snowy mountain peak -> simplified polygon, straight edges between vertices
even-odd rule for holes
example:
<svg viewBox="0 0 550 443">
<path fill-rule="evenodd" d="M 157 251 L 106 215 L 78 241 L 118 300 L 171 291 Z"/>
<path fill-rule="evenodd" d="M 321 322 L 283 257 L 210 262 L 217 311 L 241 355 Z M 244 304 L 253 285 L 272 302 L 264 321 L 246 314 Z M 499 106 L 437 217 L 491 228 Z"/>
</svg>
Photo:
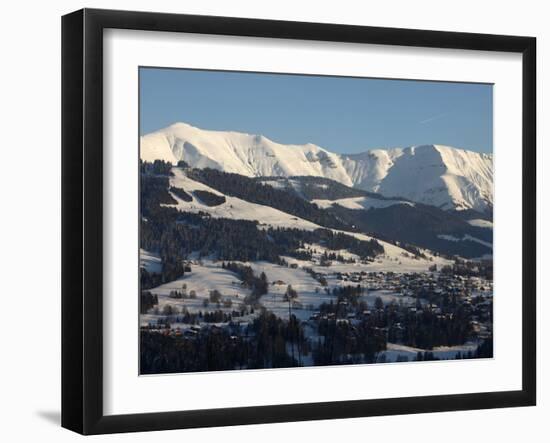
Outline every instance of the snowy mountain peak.
<svg viewBox="0 0 550 443">
<path fill-rule="evenodd" d="M 422 145 L 413 147 L 370 151 L 367 156 L 363 154 L 345 156 L 344 164 L 355 186 L 390 196 L 403 196 L 412 200 L 448 209 L 473 209 L 484 211 L 492 207 L 493 197 L 492 187 L 493 181 L 493 167 L 492 156 L 441 145 Z"/>
<path fill-rule="evenodd" d="M 192 167 L 203 168 L 207 167 L 248 176 L 314 176 L 328 178 L 347 185 L 389 196 L 398 196 L 447 209 L 474 209 L 480 211 L 491 210 L 493 202 L 493 161 L 491 155 L 439 145 L 422 145 L 403 148 L 377 149 L 358 154 L 336 154 L 314 144 L 288 145 L 277 143 L 264 136 L 230 131 L 204 130 L 185 123 L 174 123 L 168 127 L 141 137 L 140 157 L 145 161 L 164 160 L 174 164 L 183 159 Z"/>
</svg>

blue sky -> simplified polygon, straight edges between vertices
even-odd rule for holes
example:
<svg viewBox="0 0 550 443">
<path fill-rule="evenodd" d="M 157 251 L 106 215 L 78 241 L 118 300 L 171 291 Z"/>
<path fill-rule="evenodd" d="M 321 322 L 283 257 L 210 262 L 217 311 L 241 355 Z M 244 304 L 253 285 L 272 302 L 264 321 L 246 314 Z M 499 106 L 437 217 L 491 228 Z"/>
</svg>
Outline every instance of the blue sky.
<svg viewBox="0 0 550 443">
<path fill-rule="evenodd" d="M 298 144 L 313 143 L 338 153 L 355 153 L 374 148 L 400 147 L 423 144 L 442 144 L 482 152 L 492 152 L 493 98 L 491 85 L 482 84 L 291 75 L 172 69 L 140 68 L 140 133 L 145 134 L 179 121 L 206 129 L 237 131 L 263 135 L 277 142 Z"/>
</svg>

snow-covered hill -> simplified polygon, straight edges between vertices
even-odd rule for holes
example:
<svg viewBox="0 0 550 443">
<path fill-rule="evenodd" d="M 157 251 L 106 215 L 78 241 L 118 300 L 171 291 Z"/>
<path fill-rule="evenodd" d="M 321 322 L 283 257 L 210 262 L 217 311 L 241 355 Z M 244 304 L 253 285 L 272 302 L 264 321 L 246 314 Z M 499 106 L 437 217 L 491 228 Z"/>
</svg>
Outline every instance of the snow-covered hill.
<svg viewBox="0 0 550 443">
<path fill-rule="evenodd" d="M 150 161 L 159 159 L 175 163 L 180 160 L 187 162 L 191 167 L 204 168 L 208 167 L 247 176 L 314 176 L 328 178 L 347 185 L 389 196 L 398 196 L 448 209 L 474 209 L 482 212 L 491 208 L 493 203 L 493 165 L 492 156 L 438 145 L 430 145 L 402 148 L 372 150 L 361 154 L 351 155 L 336 154 L 314 144 L 296 145 L 287 145 L 276 143 L 263 136 L 235 132 L 203 130 L 184 123 L 178 123 L 141 137 L 140 155 L 143 160 Z"/>
<path fill-rule="evenodd" d="M 210 206 L 195 197 L 190 201 L 183 201 L 176 193 L 170 192 L 176 203 L 162 206 L 174 207 L 181 211 L 196 213 L 207 213 L 212 217 L 258 221 L 260 229 L 269 228 L 288 228 L 308 231 L 312 231 L 324 227 L 311 222 L 268 206 L 253 203 L 224 194 L 206 185 L 191 179 L 179 168 L 172 168 L 173 174 L 170 178 L 170 186 L 186 191 L 189 195 L 194 195 L 195 191 L 204 191 L 225 197 L 225 202 L 216 206 Z M 332 231 L 342 233 L 356 238 L 363 241 L 377 240 L 384 248 L 384 254 L 377 257 L 375 262 L 367 266 L 369 270 L 375 270 L 384 269 L 399 272 L 408 272 L 425 271 L 434 264 L 441 266 L 452 262 L 441 257 L 433 255 L 431 251 L 421 249 L 426 258 L 415 257 L 400 247 L 382 240 L 357 232 L 350 232 L 332 229 Z"/>
</svg>

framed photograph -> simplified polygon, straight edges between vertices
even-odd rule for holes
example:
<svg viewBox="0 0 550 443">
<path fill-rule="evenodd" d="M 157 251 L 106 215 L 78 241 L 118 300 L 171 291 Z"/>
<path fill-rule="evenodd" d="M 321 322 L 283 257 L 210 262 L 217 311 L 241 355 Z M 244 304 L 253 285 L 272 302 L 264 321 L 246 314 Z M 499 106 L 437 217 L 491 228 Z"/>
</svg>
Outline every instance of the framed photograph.
<svg viewBox="0 0 550 443">
<path fill-rule="evenodd" d="M 535 171 L 535 38 L 233 18 L 84 9 L 62 17 L 63 189 L 62 426 L 83 434 L 93 434 L 536 405 Z"/>
</svg>

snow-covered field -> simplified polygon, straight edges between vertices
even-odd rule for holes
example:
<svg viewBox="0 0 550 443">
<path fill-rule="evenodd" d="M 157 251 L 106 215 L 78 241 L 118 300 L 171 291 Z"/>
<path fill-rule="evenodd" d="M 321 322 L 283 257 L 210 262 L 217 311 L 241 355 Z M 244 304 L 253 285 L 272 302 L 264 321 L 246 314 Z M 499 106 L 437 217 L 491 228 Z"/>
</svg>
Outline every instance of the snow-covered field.
<svg viewBox="0 0 550 443">
<path fill-rule="evenodd" d="M 239 308 L 250 291 L 242 286 L 238 276 L 232 272 L 221 267 L 222 263 L 204 259 L 201 264 L 192 265 L 192 272 L 179 279 L 150 290 L 153 294 L 157 294 L 159 298 L 159 315 L 150 314 L 142 316 L 142 324 L 146 324 L 150 321 L 163 317 L 162 312 L 165 305 L 171 305 L 180 311 L 184 307 L 190 312 L 208 312 L 218 310 L 229 312 Z M 293 306 L 293 313 L 302 320 L 306 320 L 321 303 L 336 299 L 331 295 L 327 295 L 321 288 L 320 284 L 302 269 L 294 269 L 266 262 L 242 263 L 251 266 L 256 275 L 265 272 L 269 282 L 268 294 L 262 296 L 260 302 L 263 306 L 272 311 L 277 315 L 284 318 L 288 317 L 288 302 L 282 299 L 289 284 L 299 293 L 296 302 L 302 303 L 304 310 Z M 219 307 L 211 302 L 206 308 L 203 303 L 209 298 L 209 292 L 217 289 L 222 295 L 223 300 L 229 299 L 233 302 L 231 308 L 224 307 L 222 303 Z M 192 291 L 196 292 L 197 298 L 193 300 L 187 299 L 174 299 L 169 296 L 171 291 L 181 291 L 185 284 L 187 295 Z"/>
<path fill-rule="evenodd" d="M 493 223 L 490 221 L 482 219 L 473 219 L 466 221 L 472 226 L 486 228 L 492 229 L 493 227 Z"/>
<path fill-rule="evenodd" d="M 283 299 L 288 285 L 291 285 L 293 289 L 297 291 L 298 295 L 292 307 L 292 313 L 301 320 L 307 320 L 310 316 L 318 307 L 321 303 L 336 299 L 335 297 L 326 293 L 318 282 L 302 269 L 294 269 L 277 265 L 267 262 L 257 262 L 253 263 L 248 263 L 257 275 L 264 271 L 267 276 L 270 283 L 268 293 L 261 298 L 261 302 L 263 306 L 273 312 L 278 316 L 284 318 L 288 318 L 289 314 L 289 303 Z"/>
<path fill-rule="evenodd" d="M 492 248 L 492 244 L 483 240 L 479 239 L 468 234 L 466 234 L 461 238 L 460 238 L 450 235 L 439 234 L 438 238 L 449 241 L 457 242 L 462 241 L 469 241 L 476 242 L 485 246 Z"/>
<path fill-rule="evenodd" d="M 166 305 L 171 305 L 180 313 L 184 307 L 191 313 L 220 310 L 227 312 L 238 309 L 243 302 L 244 298 L 250 291 L 242 287 L 241 282 L 236 274 L 221 267 L 221 263 L 215 263 L 206 259 L 199 265 L 191 264 L 192 272 L 186 273 L 183 277 L 150 290 L 151 293 L 158 295 L 158 314 L 149 313 L 141 316 L 141 324 L 145 325 L 160 318 L 164 317 L 163 310 Z M 218 290 L 222 295 L 222 300 L 231 300 L 233 306 L 225 307 L 222 302 L 219 307 L 214 303 L 208 303 L 208 306 L 204 306 L 205 301 L 209 300 L 210 291 Z M 172 291 L 184 291 L 188 294 L 195 290 L 196 299 L 178 299 L 169 297 Z"/>
<path fill-rule="evenodd" d="M 385 208 L 395 205 L 400 204 L 412 206 L 415 204 L 404 200 L 386 199 L 379 199 L 371 197 L 352 197 L 350 198 L 346 198 L 334 200 L 316 199 L 311 202 L 316 204 L 321 208 L 329 208 L 335 205 L 338 205 L 348 209 L 365 209 L 376 208 L 374 209 Z"/>
<path fill-rule="evenodd" d="M 151 312 L 142 316 L 141 321 L 143 325 L 164 317 L 163 310 L 166 305 L 172 305 L 179 314 L 184 307 L 189 313 L 220 311 L 229 312 L 240 309 L 246 296 L 250 294 L 250 290 L 243 287 L 237 275 L 230 271 L 222 268 L 222 263 L 204 259 L 198 264 L 191 264 L 192 272 L 178 279 L 149 290 L 158 296 L 159 302 L 157 315 Z M 326 275 L 328 291 L 304 269 L 282 266 L 267 262 L 246 262 L 241 264 L 250 266 L 256 275 L 266 274 L 269 284 L 268 293 L 261 297 L 260 304 L 280 317 L 287 318 L 289 314 L 289 305 L 284 296 L 289 284 L 299 294 L 292 306 L 292 313 L 302 320 L 307 320 L 318 308 L 320 304 L 337 300 L 332 293 L 332 288 L 344 285 L 356 285 L 357 283 L 338 280 L 335 275 L 339 268 L 315 267 Z M 366 290 L 361 298 L 370 306 L 374 305 L 375 299 L 379 296 L 384 304 L 394 302 L 412 306 L 416 303 L 415 299 L 391 290 Z M 218 290 L 222 295 L 222 300 L 231 300 L 231 307 L 225 307 L 222 302 L 219 306 L 214 303 L 204 304 L 212 290 Z M 177 299 L 169 296 L 172 291 L 185 291 L 187 295 L 193 290 L 197 299 Z M 349 268 L 341 272 L 351 272 Z"/>
<path fill-rule="evenodd" d="M 391 343 L 387 343 L 387 349 L 378 355 L 378 361 L 395 362 L 399 359 L 402 360 L 405 358 L 409 361 L 415 361 L 418 352 L 425 352 L 426 350 L 403 345 Z M 477 349 L 477 343 L 467 343 L 463 345 L 448 347 L 436 347 L 429 351 L 437 358 L 442 360 L 455 359 L 458 354 L 460 353 L 464 354 L 470 351 L 473 352 Z"/>
<path fill-rule="evenodd" d="M 310 267 L 316 272 L 322 273 L 351 272 L 393 272 L 397 273 L 426 272 L 431 265 L 436 264 L 438 268 L 445 265 L 452 264 L 452 261 L 439 257 L 431 257 L 433 261 L 422 259 L 415 259 L 412 254 L 405 252 L 406 256 L 402 255 L 401 249 L 396 247 L 392 251 L 392 246 L 381 242 L 384 246 L 387 252 L 384 254 L 376 257 L 373 262 L 361 262 L 357 256 L 354 257 L 358 260 L 354 263 L 344 263 L 336 261 L 332 261 L 330 267 L 320 266 L 318 259 L 315 263 L 286 256 L 282 257 L 290 264 L 295 264 L 301 267 Z M 341 250 L 339 251 L 331 251 L 344 256 L 346 258 L 355 256 L 347 251 Z M 315 244 L 316 251 L 322 251 L 325 249 L 320 246 Z"/>
<path fill-rule="evenodd" d="M 162 263 L 160 257 L 156 254 L 150 252 L 140 248 L 140 267 L 145 269 L 151 273 L 161 273 L 162 269 Z"/>
</svg>

